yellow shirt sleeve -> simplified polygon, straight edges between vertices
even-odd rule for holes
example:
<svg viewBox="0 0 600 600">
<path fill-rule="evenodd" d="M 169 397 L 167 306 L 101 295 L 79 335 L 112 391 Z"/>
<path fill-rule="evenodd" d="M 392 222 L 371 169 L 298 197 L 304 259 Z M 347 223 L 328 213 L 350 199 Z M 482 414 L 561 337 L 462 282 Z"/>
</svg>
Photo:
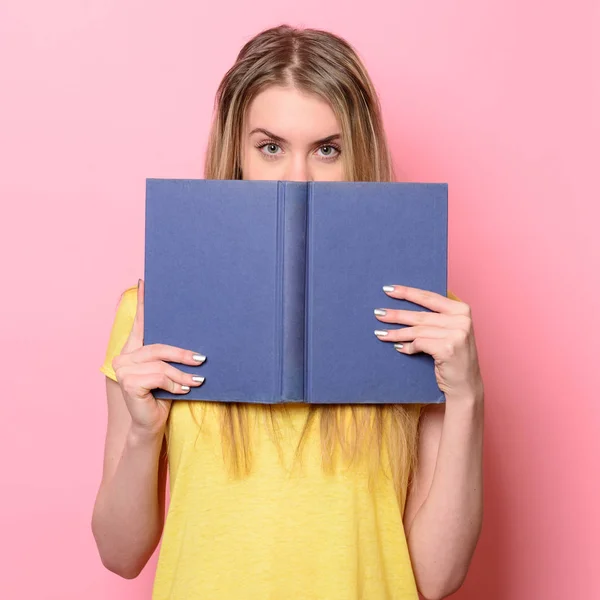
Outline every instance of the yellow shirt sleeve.
<svg viewBox="0 0 600 600">
<path fill-rule="evenodd" d="M 118 306 L 116 312 L 107 348 L 104 362 L 100 368 L 100 371 L 110 378 L 116 381 L 116 375 L 112 367 L 112 359 L 120 354 L 132 328 L 137 308 L 137 285 L 126 290 L 122 295 Z"/>
</svg>

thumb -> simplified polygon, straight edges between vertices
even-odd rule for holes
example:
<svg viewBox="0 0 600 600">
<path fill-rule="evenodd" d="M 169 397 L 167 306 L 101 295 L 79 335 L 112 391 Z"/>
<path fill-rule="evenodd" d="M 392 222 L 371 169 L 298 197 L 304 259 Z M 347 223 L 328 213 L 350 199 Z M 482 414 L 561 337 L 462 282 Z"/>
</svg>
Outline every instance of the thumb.
<svg viewBox="0 0 600 600">
<path fill-rule="evenodd" d="M 132 349 L 140 347 L 143 345 L 144 321 L 144 281 L 140 279 L 138 280 L 137 301 L 136 311 L 133 325 L 129 339 L 129 344 Z"/>
</svg>

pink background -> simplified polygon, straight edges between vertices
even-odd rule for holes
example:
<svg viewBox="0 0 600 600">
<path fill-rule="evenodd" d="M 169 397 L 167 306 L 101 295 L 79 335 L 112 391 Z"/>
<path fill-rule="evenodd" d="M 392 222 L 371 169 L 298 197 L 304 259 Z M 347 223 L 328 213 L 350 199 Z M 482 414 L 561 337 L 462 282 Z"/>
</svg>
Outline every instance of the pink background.
<svg viewBox="0 0 600 600">
<path fill-rule="evenodd" d="M 200 177 L 215 87 L 242 44 L 261 29 L 281 22 L 332 29 L 353 43 L 363 57 L 380 92 L 398 169 L 403 180 L 450 182 L 450 289 L 472 305 L 487 390 L 486 513 L 483 535 L 467 582 L 457 597 L 518 600 L 600 598 L 600 586 L 593 570 L 600 551 L 598 354 L 600 271 L 598 227 L 599 105 L 600 14 L 597 2 L 552 3 L 539 1 L 375 2 L 353 12 L 343 1 L 289 3 L 102 0 L 58 0 L 54 2 L 5 0 L 0 5 L 0 228 L 3 389 L 1 552 L 0 598 L 11 599 L 129 599 L 150 597 L 154 560 L 137 581 L 124 581 L 102 568 L 90 530 L 91 513 L 100 474 L 105 427 L 104 377 L 99 371 L 119 294 L 143 273 L 144 177 Z"/>
</svg>

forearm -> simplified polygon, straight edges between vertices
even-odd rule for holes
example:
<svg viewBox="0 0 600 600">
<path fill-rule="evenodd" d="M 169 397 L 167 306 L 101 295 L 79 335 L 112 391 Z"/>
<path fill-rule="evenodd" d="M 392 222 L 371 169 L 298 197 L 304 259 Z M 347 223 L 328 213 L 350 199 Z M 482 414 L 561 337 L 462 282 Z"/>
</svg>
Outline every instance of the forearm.
<svg viewBox="0 0 600 600">
<path fill-rule="evenodd" d="M 102 483 L 95 503 L 92 524 L 92 528 L 103 564 L 110 570 L 126 578 L 132 578 L 137 576 L 156 548 L 162 531 L 163 517 L 159 501 L 158 484 L 159 461 L 163 438 L 163 434 L 150 436 L 138 433 L 130 429 L 126 438 L 122 454 L 112 479 Z"/>
<path fill-rule="evenodd" d="M 482 462 L 483 440 L 483 391 L 480 396 L 447 402 L 437 459 L 433 478 L 428 496 L 416 514 L 408 532 L 408 544 L 419 589 L 428 598 L 442 598 L 456 591 L 464 581 L 481 529 L 483 510 L 483 485 Z"/>
</svg>

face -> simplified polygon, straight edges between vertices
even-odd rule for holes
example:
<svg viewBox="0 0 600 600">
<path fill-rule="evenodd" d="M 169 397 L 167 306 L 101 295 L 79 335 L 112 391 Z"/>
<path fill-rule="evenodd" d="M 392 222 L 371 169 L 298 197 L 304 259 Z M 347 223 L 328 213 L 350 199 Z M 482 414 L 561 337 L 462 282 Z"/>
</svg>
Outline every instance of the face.
<svg viewBox="0 0 600 600">
<path fill-rule="evenodd" d="M 258 180 L 320 181 L 341 181 L 343 177 L 341 129 L 329 104 L 317 96 L 305 93 L 290 87 L 271 86 L 257 95 L 249 106 L 242 139 L 242 167 L 243 179 Z"/>
</svg>

